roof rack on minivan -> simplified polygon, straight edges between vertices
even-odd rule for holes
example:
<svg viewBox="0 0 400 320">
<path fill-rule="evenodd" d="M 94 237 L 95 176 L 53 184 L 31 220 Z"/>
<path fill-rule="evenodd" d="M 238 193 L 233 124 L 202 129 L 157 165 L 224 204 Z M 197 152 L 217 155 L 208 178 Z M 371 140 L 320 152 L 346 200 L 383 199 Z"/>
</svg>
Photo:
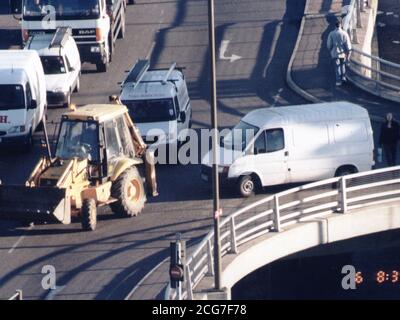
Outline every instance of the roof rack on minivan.
<svg viewBox="0 0 400 320">
<path fill-rule="evenodd" d="M 67 41 L 69 36 L 72 35 L 72 31 L 71 27 L 58 27 L 53 37 L 49 46 L 49 48 L 60 47 L 64 46 L 64 45 Z"/>
<path fill-rule="evenodd" d="M 123 87 L 126 83 L 132 83 L 134 88 L 138 85 L 149 68 L 150 64 L 149 60 L 137 60 L 137 61 L 134 66 L 130 71 L 127 77 L 123 83 L 122 84 Z"/>
<path fill-rule="evenodd" d="M 167 82 L 172 72 L 174 71 L 176 67 L 176 63 L 173 63 L 169 69 L 166 75 L 162 81 L 162 83 L 164 86 Z"/>
<path fill-rule="evenodd" d="M 150 83 L 161 82 L 164 86 L 168 81 L 174 83 L 180 80 L 176 79 L 169 79 L 172 73 L 175 69 L 181 71 L 185 68 L 179 68 L 175 62 L 171 65 L 169 69 L 164 68 L 156 69 L 150 69 L 150 64 L 149 60 L 137 60 L 134 66 L 130 71 L 126 79 L 122 82 L 122 86 L 128 83 L 132 83 L 134 89 L 140 82 L 146 83 Z M 164 71 L 162 70 L 168 71 L 162 80 L 150 80 L 142 81 L 144 76 L 147 71 Z M 183 72 L 182 75 L 184 78 Z"/>
</svg>

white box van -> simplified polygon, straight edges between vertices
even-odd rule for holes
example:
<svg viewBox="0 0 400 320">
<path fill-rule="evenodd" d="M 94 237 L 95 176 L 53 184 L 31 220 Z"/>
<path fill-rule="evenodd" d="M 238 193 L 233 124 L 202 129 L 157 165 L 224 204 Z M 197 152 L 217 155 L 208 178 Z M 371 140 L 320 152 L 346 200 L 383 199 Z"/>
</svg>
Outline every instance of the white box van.
<svg viewBox="0 0 400 320">
<path fill-rule="evenodd" d="M 347 102 L 331 102 L 318 104 L 259 109 L 251 112 L 244 117 L 235 128 L 221 140 L 219 171 L 221 179 L 234 183 L 242 196 L 250 196 L 258 186 L 262 187 L 281 184 L 314 181 L 352 173 L 370 170 L 374 164 L 373 155 L 374 149 L 373 134 L 368 113 L 363 107 Z M 211 151 L 202 160 L 202 179 L 207 181 L 211 180 Z"/>
<path fill-rule="evenodd" d="M 175 62 L 169 69 L 150 69 L 149 60 L 139 60 L 132 69 L 123 83 L 120 98 L 123 104 L 128 107 L 130 115 L 139 129 L 146 143 L 150 144 L 154 143 L 161 144 L 179 145 L 187 140 L 188 130 L 191 126 L 192 109 L 184 75 L 181 69 L 177 67 Z"/>
<path fill-rule="evenodd" d="M 44 69 L 46 82 L 47 98 L 48 105 L 69 107 L 71 103 L 71 96 L 73 91 L 78 93 L 80 86 L 81 62 L 78 48 L 72 34 L 71 28 L 67 27 L 59 27 L 54 34 L 42 34 L 31 36 L 24 49 L 27 50 L 36 50 L 40 57 Z"/>
<path fill-rule="evenodd" d="M 13 146 L 17 144 L 22 144 L 27 146 L 31 146 L 33 142 L 32 136 L 42 120 L 47 107 L 46 96 L 46 86 L 43 68 L 37 51 L 21 50 L 0 50 L 0 146 L 8 145 Z"/>
</svg>

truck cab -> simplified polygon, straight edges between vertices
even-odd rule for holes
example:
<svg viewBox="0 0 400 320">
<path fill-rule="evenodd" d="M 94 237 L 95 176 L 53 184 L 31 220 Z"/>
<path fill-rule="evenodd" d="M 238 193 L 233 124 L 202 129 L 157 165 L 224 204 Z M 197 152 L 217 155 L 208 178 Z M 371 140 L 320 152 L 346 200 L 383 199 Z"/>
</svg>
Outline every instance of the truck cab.
<svg viewBox="0 0 400 320">
<path fill-rule="evenodd" d="M 128 107 L 130 115 L 133 119 L 141 132 L 144 140 L 149 144 L 155 143 L 179 145 L 187 140 L 188 130 L 191 126 L 192 109 L 185 79 L 182 69 L 178 68 L 174 62 L 169 69 L 150 69 L 149 60 L 139 60 L 132 69 L 123 83 L 120 99 L 124 105 Z"/>
<path fill-rule="evenodd" d="M 55 29 L 59 27 L 71 27 L 73 36 L 78 46 L 82 61 L 96 64 L 98 71 L 103 72 L 107 71 L 108 66 L 111 61 L 116 39 L 123 38 L 125 31 L 125 26 L 126 0 L 87 0 L 83 1 L 77 0 L 22 0 L 22 16 L 21 21 L 23 42 L 26 43 L 32 35 L 48 33 L 54 33 Z"/>
<path fill-rule="evenodd" d="M 73 91 L 78 92 L 80 87 L 80 82 L 81 64 L 79 52 L 76 44 L 71 34 L 71 28 L 61 27 L 53 34 L 47 34 L 33 35 L 28 41 L 25 50 L 36 50 L 40 56 L 45 74 L 48 106 L 52 105 L 69 107 L 71 103 L 71 96 Z"/>
</svg>

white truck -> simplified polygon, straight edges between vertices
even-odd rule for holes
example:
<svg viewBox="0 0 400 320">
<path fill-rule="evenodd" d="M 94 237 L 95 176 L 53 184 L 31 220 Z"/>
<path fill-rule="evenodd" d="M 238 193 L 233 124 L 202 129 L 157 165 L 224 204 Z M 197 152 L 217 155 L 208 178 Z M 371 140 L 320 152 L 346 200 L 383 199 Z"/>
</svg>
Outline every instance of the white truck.
<svg viewBox="0 0 400 320">
<path fill-rule="evenodd" d="M 150 65 L 148 60 L 139 60 L 132 69 L 123 83 L 120 99 L 124 105 L 128 107 L 130 115 L 139 129 L 146 143 L 151 144 L 155 143 L 160 144 L 180 146 L 187 138 L 189 133 L 187 129 L 191 127 L 191 122 L 192 110 L 185 78 L 182 69 L 178 68 L 174 62 L 169 69 L 150 69 Z"/>
<path fill-rule="evenodd" d="M 258 187 L 262 187 L 281 184 L 314 181 L 364 171 L 371 170 L 374 163 L 374 144 L 371 123 L 367 110 L 357 105 L 346 102 L 331 102 L 318 104 L 259 109 L 249 113 L 226 135 L 221 140 L 221 157 L 218 170 L 222 181 L 235 185 L 242 196 L 246 197 L 251 195 Z M 211 167 L 212 155 L 210 151 L 203 159 L 201 172 L 202 180 L 211 181 Z"/>
<path fill-rule="evenodd" d="M 54 34 L 43 34 L 31 36 L 24 49 L 37 51 L 41 59 L 45 74 L 48 106 L 58 106 L 69 107 L 71 104 L 71 96 L 73 91 L 78 92 L 80 87 L 81 62 L 79 52 L 76 44 L 71 34 L 71 28 L 63 27 L 58 29 Z"/>
<path fill-rule="evenodd" d="M 18 145 L 28 147 L 24 149 L 27 150 L 33 145 L 33 134 L 40 124 L 41 124 L 47 108 L 46 91 L 46 85 L 44 73 L 40 58 L 37 52 L 32 50 L 0 50 L 0 145 L 13 147 Z"/>
<path fill-rule="evenodd" d="M 98 71 L 103 72 L 107 71 L 108 66 L 111 61 L 117 38 L 124 38 L 126 30 L 126 8 L 127 4 L 126 0 L 22 0 L 22 6 L 19 10 L 18 6 L 21 0 L 12 0 L 11 10 L 16 14 L 21 13 L 22 39 L 25 44 L 28 41 L 29 37 L 36 34 L 53 33 L 57 27 L 70 27 L 79 49 L 82 62 L 88 62 L 96 64 Z"/>
</svg>

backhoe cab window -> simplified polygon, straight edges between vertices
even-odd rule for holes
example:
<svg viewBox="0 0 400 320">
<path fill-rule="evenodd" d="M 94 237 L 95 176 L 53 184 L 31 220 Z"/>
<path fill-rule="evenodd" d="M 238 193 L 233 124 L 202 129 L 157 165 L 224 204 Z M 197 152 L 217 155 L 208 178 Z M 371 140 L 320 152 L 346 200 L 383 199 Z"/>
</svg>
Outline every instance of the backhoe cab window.
<svg viewBox="0 0 400 320">
<path fill-rule="evenodd" d="M 76 121 L 70 121 L 66 120 L 62 122 L 56 150 L 56 156 L 64 160 L 75 158 L 83 159 L 87 158 L 91 162 L 99 162 L 99 155 L 98 126 L 96 122 Z"/>
</svg>

